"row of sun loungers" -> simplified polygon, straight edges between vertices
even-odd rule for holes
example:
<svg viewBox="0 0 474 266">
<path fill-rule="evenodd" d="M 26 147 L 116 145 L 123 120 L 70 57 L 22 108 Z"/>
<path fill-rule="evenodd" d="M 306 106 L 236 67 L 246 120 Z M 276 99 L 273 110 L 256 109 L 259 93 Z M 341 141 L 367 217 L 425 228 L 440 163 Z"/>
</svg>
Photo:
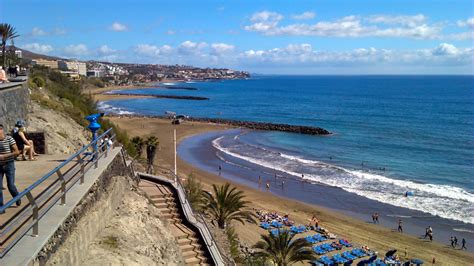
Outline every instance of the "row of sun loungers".
<svg viewBox="0 0 474 266">
<path fill-rule="evenodd" d="M 317 265 L 327 265 L 342 264 L 349 263 L 352 261 L 365 256 L 369 255 L 362 250 L 360 249 L 354 249 L 351 251 L 346 251 L 340 254 L 335 254 L 330 258 L 327 256 L 321 256 L 319 260 L 311 262 L 314 264 Z M 383 265 L 381 264 L 373 264 L 376 265 Z M 316 248 L 314 246 L 313 250 Z M 379 262 L 383 263 L 382 261 Z"/>
</svg>

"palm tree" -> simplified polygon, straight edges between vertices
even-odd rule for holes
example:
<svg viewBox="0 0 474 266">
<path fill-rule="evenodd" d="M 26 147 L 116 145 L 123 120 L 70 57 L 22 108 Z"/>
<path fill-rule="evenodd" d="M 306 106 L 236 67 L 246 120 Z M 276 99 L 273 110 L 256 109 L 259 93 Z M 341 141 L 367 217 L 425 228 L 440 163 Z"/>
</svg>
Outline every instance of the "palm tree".
<svg viewBox="0 0 474 266">
<path fill-rule="evenodd" d="M 255 215 L 251 211 L 244 210 L 250 202 L 244 200 L 243 192 L 238 190 L 234 187 L 231 188 L 229 182 L 224 185 L 220 186 L 213 185 L 213 194 L 206 193 L 204 194 L 205 198 L 204 209 L 216 220 L 219 227 L 220 228 L 224 229 L 230 221 L 235 220 L 240 222 L 243 224 L 246 219 L 251 222 L 255 222 L 254 219 Z"/>
<path fill-rule="evenodd" d="M 131 141 L 137 153 L 137 156 L 140 157 L 142 156 L 143 148 L 144 144 L 145 144 L 143 139 L 141 137 L 137 136 L 133 138 L 132 137 Z"/>
<path fill-rule="evenodd" d="M 194 211 L 201 211 L 204 201 L 204 196 L 205 194 L 202 188 L 202 185 L 200 181 L 196 180 L 196 179 L 193 174 L 190 174 L 184 186 L 185 192 L 186 190 L 187 197 Z"/>
<path fill-rule="evenodd" d="M 6 44 L 8 40 L 12 40 L 17 37 L 19 37 L 14 27 L 7 23 L 1 23 L 0 26 L 0 33 L 2 40 L 1 39 L 2 50 L 3 64 L 2 64 L 5 69 L 6 66 Z"/>
<path fill-rule="evenodd" d="M 254 248 L 259 249 L 255 254 L 257 257 L 261 257 L 272 262 L 277 265 L 282 266 L 290 265 L 294 263 L 306 260 L 313 260 L 316 258 L 311 248 L 312 244 L 308 242 L 303 238 L 293 240 L 294 235 L 287 231 L 279 230 L 277 235 L 269 234 L 261 235 L 261 240 L 254 245 Z"/>
<path fill-rule="evenodd" d="M 157 145 L 158 147 L 159 143 L 158 139 L 154 136 L 151 136 L 147 138 L 146 143 L 147 148 L 146 146 L 147 163 L 148 167 L 147 169 L 147 173 L 153 174 L 154 171 L 153 164 L 156 153 Z"/>
</svg>

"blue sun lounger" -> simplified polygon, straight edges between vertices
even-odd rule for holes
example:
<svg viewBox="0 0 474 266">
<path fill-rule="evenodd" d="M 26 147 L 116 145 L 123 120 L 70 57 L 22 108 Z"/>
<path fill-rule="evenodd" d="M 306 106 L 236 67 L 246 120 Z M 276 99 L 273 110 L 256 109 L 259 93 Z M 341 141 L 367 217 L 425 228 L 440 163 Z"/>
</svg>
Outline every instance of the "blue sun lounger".
<svg viewBox="0 0 474 266">
<path fill-rule="evenodd" d="M 260 225 L 260 227 L 267 230 L 271 228 L 271 226 L 266 222 L 261 222 Z"/>
<path fill-rule="evenodd" d="M 315 242 L 321 242 L 326 240 L 326 238 L 319 234 L 315 234 L 314 236 L 313 234 L 313 238 L 317 241 Z"/>
<path fill-rule="evenodd" d="M 342 256 L 347 259 L 350 260 L 354 260 L 358 258 L 358 257 L 353 255 L 348 251 L 346 251 L 342 253 Z"/>
<path fill-rule="evenodd" d="M 334 265 L 334 262 L 326 256 L 322 256 L 321 258 L 320 256 L 319 262 L 325 265 Z"/>
<path fill-rule="evenodd" d="M 305 239 L 307 242 L 313 244 L 317 242 L 312 236 L 306 236 Z"/>
<path fill-rule="evenodd" d="M 322 255 L 327 253 L 328 252 L 319 246 L 315 246 L 312 248 L 314 252 L 318 255 Z"/>
<path fill-rule="evenodd" d="M 348 262 L 348 260 L 344 258 L 339 254 L 336 254 L 332 256 L 332 260 L 338 264 L 343 264 L 347 262 Z"/>
</svg>

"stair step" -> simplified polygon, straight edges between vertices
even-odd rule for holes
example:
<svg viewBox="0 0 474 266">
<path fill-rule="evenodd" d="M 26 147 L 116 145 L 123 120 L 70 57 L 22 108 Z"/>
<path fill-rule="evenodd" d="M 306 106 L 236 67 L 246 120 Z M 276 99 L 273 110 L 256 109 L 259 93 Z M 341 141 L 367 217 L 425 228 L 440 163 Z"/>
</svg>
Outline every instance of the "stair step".
<svg viewBox="0 0 474 266">
<path fill-rule="evenodd" d="M 189 258 L 196 257 L 194 258 L 198 257 L 198 253 L 194 251 L 191 250 L 191 251 L 182 252 L 183 257 L 185 260 Z"/>
<path fill-rule="evenodd" d="M 189 244 L 184 244 L 186 245 L 180 245 L 180 248 L 182 252 L 191 251 L 196 250 L 194 249 L 198 248 L 193 245 Z"/>
<path fill-rule="evenodd" d="M 185 263 L 188 265 L 199 265 L 201 261 L 201 260 L 195 257 L 190 258 L 186 259 L 185 258 Z"/>
</svg>

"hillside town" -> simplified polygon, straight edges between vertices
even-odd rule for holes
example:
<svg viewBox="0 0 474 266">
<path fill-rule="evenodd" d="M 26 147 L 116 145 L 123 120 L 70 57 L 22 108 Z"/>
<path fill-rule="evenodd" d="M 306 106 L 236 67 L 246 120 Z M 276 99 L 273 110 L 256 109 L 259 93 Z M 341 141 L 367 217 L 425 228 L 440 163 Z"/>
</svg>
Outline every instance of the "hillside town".
<svg viewBox="0 0 474 266">
<path fill-rule="evenodd" d="M 202 81 L 209 80 L 232 79 L 244 79 L 250 77 L 250 73 L 243 71 L 237 71 L 225 68 L 200 68 L 191 66 L 179 65 L 138 64 L 113 63 L 92 61 L 83 62 L 75 60 L 54 60 L 38 58 L 30 60 L 32 65 L 39 65 L 60 70 L 63 74 L 68 76 L 72 80 L 79 80 L 83 77 L 89 77 L 98 78 L 112 85 L 130 85 L 160 81 L 164 79 L 169 80 L 178 80 L 185 81 L 198 80 Z"/>
</svg>

